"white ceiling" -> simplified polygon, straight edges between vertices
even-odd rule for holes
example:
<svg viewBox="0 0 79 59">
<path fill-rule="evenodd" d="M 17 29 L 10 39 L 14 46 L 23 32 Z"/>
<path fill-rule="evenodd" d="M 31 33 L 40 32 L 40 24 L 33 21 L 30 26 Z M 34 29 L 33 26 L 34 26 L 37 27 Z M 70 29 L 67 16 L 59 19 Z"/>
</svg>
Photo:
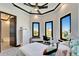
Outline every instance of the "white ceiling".
<svg viewBox="0 0 79 59">
<path fill-rule="evenodd" d="M 16 3 L 14 4 L 28 11 L 29 12 L 33 13 L 37 13 L 39 12 L 35 11 L 33 7 L 31 7 L 27 6 L 22 3 Z M 48 8 L 44 9 L 39 9 L 41 13 L 43 13 L 53 9 L 59 4 L 57 3 L 48 3 Z M 38 3 L 39 6 L 46 4 L 44 3 Z M 35 3 L 32 3 L 30 4 L 35 5 Z"/>
</svg>

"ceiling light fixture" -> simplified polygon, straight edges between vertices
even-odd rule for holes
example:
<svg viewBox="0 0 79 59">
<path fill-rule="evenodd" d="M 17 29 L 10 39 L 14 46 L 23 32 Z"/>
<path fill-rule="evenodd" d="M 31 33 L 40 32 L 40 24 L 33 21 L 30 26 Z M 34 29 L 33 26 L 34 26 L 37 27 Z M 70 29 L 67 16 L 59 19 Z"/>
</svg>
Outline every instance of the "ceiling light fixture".
<svg viewBox="0 0 79 59">
<path fill-rule="evenodd" d="M 36 6 L 34 9 L 36 11 L 40 9 Z"/>
<path fill-rule="evenodd" d="M 38 19 L 38 15 L 34 15 L 34 19 Z"/>
</svg>

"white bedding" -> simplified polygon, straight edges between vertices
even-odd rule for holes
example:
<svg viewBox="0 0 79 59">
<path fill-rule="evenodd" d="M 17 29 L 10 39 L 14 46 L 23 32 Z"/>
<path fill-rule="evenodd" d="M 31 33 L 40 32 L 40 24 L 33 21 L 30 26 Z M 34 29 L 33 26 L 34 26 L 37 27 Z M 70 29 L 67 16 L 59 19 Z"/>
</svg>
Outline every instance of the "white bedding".
<svg viewBox="0 0 79 59">
<path fill-rule="evenodd" d="M 58 49 L 56 53 L 56 56 L 70 56 L 70 49 L 67 43 L 66 45 L 64 42 L 61 42 L 58 47 Z"/>
<path fill-rule="evenodd" d="M 26 56 L 42 56 L 45 49 L 49 47 L 48 46 L 40 43 L 34 42 L 36 43 L 25 44 L 27 45 L 20 47 L 22 48 L 19 48 L 22 54 L 24 54 Z"/>
</svg>

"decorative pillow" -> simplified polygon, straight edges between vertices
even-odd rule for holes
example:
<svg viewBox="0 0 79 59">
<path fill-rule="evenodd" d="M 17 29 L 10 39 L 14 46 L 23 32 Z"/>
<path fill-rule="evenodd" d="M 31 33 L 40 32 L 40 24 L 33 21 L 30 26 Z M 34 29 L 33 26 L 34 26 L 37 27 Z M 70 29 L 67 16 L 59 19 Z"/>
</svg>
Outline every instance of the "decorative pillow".
<svg viewBox="0 0 79 59">
<path fill-rule="evenodd" d="M 79 40 L 78 39 L 74 39 L 72 40 L 71 40 L 70 44 L 70 48 L 72 48 L 74 46 L 79 45 Z"/>
<path fill-rule="evenodd" d="M 71 53 L 72 51 L 71 55 L 74 56 L 79 56 L 79 46 L 78 45 L 73 47 L 72 46 Z"/>
<path fill-rule="evenodd" d="M 71 51 L 71 55 L 75 56 L 79 56 L 79 39 L 73 39 L 72 41 L 71 39 L 70 45 Z"/>
</svg>

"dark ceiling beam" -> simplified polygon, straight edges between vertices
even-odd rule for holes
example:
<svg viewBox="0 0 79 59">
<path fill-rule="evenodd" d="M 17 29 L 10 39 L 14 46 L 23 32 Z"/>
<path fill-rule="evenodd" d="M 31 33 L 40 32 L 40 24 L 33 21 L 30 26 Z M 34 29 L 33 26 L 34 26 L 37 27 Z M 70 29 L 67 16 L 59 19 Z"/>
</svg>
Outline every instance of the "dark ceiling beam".
<svg viewBox="0 0 79 59">
<path fill-rule="evenodd" d="M 55 8 L 49 11 L 42 13 L 43 15 L 56 10 L 61 3 L 59 3 Z"/>
<path fill-rule="evenodd" d="M 42 14 L 39 13 L 30 13 L 30 14 L 41 15 L 43 14 L 41 13 Z"/>
<path fill-rule="evenodd" d="M 14 6 L 21 10 L 26 12 L 30 14 L 29 12 L 22 8 L 13 3 L 12 3 Z"/>
<path fill-rule="evenodd" d="M 33 13 L 29 12 L 22 8 L 13 3 L 12 3 L 14 6 L 23 11 L 30 14 L 42 15 L 42 14 L 37 13 Z"/>
<path fill-rule="evenodd" d="M 24 9 L 19 6 L 15 5 L 17 4 L 12 3 L 14 6 L 21 10 L 26 12 L 26 13 L 39 15 L 43 15 L 56 10 L 61 3 L 58 3 L 58 4 L 55 8 L 51 10 L 40 14 L 41 13 L 34 13 L 28 12 L 28 11 Z"/>
<path fill-rule="evenodd" d="M 60 3 L 53 9 L 56 10 L 56 8 L 62 3 Z"/>
</svg>

